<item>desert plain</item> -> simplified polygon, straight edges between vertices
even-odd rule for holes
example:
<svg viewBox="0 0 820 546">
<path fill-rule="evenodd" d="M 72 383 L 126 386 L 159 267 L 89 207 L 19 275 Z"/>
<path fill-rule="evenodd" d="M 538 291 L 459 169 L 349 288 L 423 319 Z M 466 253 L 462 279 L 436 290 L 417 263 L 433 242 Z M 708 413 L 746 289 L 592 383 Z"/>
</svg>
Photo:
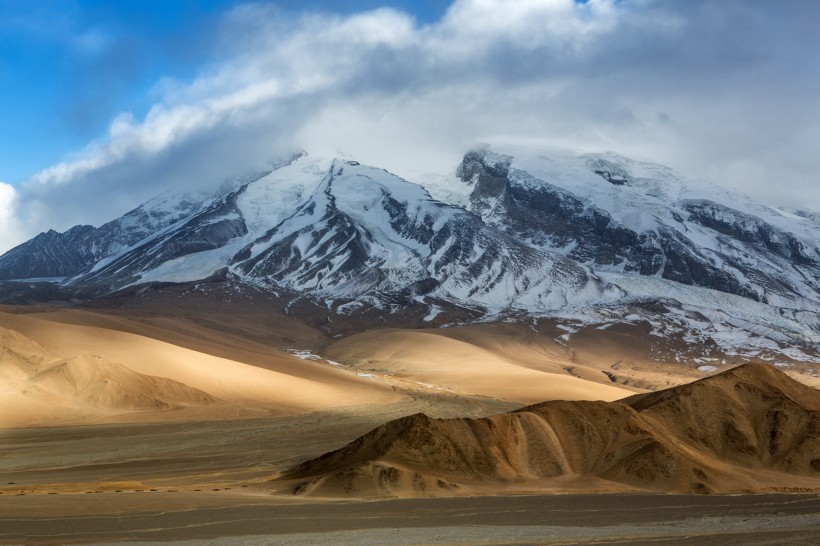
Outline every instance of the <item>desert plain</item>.
<svg viewBox="0 0 820 546">
<path fill-rule="evenodd" d="M 820 535 L 820 454 L 816 450 L 820 380 L 811 365 L 793 361 L 785 371 L 751 366 L 701 385 L 690 398 L 658 392 L 712 376 L 687 362 L 660 359 L 640 329 L 579 330 L 568 344 L 556 323 L 490 323 L 444 328 L 361 327 L 358 331 L 317 320 L 297 320 L 264 305 L 188 294 L 177 299 L 163 297 L 94 307 L 6 306 L 0 309 L 0 543 L 84 543 L 189 541 L 193 543 L 384 544 L 527 544 L 536 543 L 813 544 Z M 717 423 L 718 431 L 670 430 L 689 399 L 719 415 L 740 407 L 752 417 Z M 782 397 L 763 389 L 770 383 Z M 727 362 L 720 373 L 741 362 Z"/>
</svg>

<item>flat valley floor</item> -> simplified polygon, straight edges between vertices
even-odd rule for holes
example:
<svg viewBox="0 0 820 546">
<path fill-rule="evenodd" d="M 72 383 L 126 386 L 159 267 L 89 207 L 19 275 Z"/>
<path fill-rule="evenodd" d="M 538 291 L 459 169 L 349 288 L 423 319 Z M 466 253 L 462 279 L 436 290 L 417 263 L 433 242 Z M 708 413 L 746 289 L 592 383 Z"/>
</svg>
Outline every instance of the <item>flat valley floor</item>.
<svg viewBox="0 0 820 546">
<path fill-rule="evenodd" d="M 150 543 L 172 541 L 183 544 L 547 544 L 817 544 L 820 539 L 820 495 L 808 494 L 711 495 L 707 496 L 621 493 L 488 496 L 391 500 L 339 501 L 300 498 L 278 490 L 270 478 L 299 461 L 316 455 L 359 435 L 381 421 L 414 408 L 400 405 L 374 416 L 364 408 L 269 419 L 147 424 L 115 424 L 78 427 L 13 429 L 0 431 L 4 448 L 0 461 L 0 544 Z"/>
<path fill-rule="evenodd" d="M 5 497 L 0 500 L 0 543 L 56 544 L 125 542 L 143 544 L 173 541 L 177 544 L 287 544 L 291 545 L 330 544 L 385 545 L 458 544 L 725 544 L 752 545 L 817 544 L 820 537 L 820 498 L 816 495 L 783 495 L 695 496 L 643 494 L 587 494 L 442 498 L 355 502 L 305 502 L 237 493 L 204 491 L 199 493 L 123 493 L 114 501 L 111 493 L 88 495 Z"/>
</svg>

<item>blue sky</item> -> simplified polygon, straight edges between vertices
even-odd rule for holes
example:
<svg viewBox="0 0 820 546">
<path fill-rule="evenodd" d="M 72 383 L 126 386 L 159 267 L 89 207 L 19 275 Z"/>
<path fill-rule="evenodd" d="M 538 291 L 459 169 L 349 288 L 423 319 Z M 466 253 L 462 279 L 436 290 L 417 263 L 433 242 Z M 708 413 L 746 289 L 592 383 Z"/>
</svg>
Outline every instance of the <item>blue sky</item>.
<svg viewBox="0 0 820 546">
<path fill-rule="evenodd" d="M 206 190 L 226 180 L 255 173 L 296 148 L 324 154 L 342 153 L 410 178 L 424 172 L 449 173 L 472 145 L 516 143 L 591 151 L 611 150 L 633 158 L 658 162 L 739 190 L 769 204 L 820 209 L 820 1 L 775 2 L 739 0 L 459 0 L 448 1 L 306 0 L 244 2 L 217 0 L 0 0 L 0 252 L 46 229 L 64 230 L 79 223 L 100 225 L 166 190 Z"/>
<path fill-rule="evenodd" d="M 206 53 L 207 46 L 192 29 L 207 25 L 226 2 L 183 2 L 141 1 L 96 2 L 3 0 L 0 4 L 0 112 L 4 128 L 0 140 L 0 169 L 6 182 L 16 183 L 56 161 L 65 153 L 78 149 L 105 129 L 114 113 L 121 110 L 143 111 L 149 100 L 148 92 L 160 74 L 184 73 Z"/>
<path fill-rule="evenodd" d="M 83 148 L 89 141 L 103 134 L 116 114 L 125 111 L 141 117 L 157 98 L 150 91 L 161 78 L 169 76 L 183 80 L 191 78 L 205 65 L 219 59 L 220 53 L 211 38 L 217 31 L 220 19 L 239 0 L 0 0 L 0 117 L 4 129 L 0 133 L 0 180 L 16 185 L 40 170 Z M 293 0 L 273 3 L 286 12 L 322 11 L 345 15 L 383 6 L 378 0 Z M 415 1 L 407 0 L 389 4 L 411 13 L 423 24 L 433 22 L 443 14 L 448 4 L 442 0 Z"/>
</svg>

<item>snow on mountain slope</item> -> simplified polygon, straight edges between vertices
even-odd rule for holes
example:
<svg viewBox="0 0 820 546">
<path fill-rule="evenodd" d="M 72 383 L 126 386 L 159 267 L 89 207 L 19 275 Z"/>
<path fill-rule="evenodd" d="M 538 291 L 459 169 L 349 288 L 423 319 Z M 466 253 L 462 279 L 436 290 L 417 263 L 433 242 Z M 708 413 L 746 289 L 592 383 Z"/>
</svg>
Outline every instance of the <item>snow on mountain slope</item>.
<svg viewBox="0 0 820 546">
<path fill-rule="evenodd" d="M 297 212 L 248 246 L 234 258 L 231 270 L 238 275 L 299 291 L 309 291 L 327 297 L 356 297 L 373 292 L 396 292 L 418 295 L 429 294 L 463 303 L 476 304 L 499 310 L 513 306 L 531 306 L 546 309 L 578 302 L 611 299 L 619 292 L 607 287 L 586 269 L 565 258 L 526 246 L 486 226 L 475 216 L 461 209 L 435 201 L 422 187 L 405 181 L 385 171 L 353 162 L 336 161 L 314 194 Z"/>
<path fill-rule="evenodd" d="M 778 308 L 744 297 L 695 286 L 686 285 L 652 276 L 625 275 L 621 273 L 600 273 L 601 277 L 625 290 L 629 295 L 620 305 L 590 310 L 577 318 L 584 322 L 603 324 L 628 323 L 647 323 L 661 346 L 667 340 L 682 339 L 686 344 L 686 349 L 668 349 L 674 353 L 680 353 L 676 359 L 688 359 L 693 353 L 717 363 L 727 356 L 740 356 L 748 360 L 761 359 L 776 362 L 784 358 L 805 362 L 820 363 L 820 313 L 804 310 Z M 652 302 L 648 309 L 640 303 Z"/>
<path fill-rule="evenodd" d="M 195 281 L 220 274 L 239 282 L 300 293 L 345 311 L 360 305 L 389 311 L 406 302 L 428 306 L 432 318 L 446 305 L 470 309 L 470 316 L 498 317 L 543 315 L 605 326 L 616 321 L 648 323 L 659 339 L 675 335 L 708 352 L 710 346 L 745 355 L 796 355 L 807 362 L 820 347 L 820 214 L 774 209 L 658 165 L 633 161 L 614 154 L 583 154 L 561 151 L 506 150 L 503 154 L 481 149 L 468 152 L 452 176 L 429 175 L 416 185 L 383 170 L 349 161 L 320 158 L 301 153 L 269 172 L 225 186 L 215 194 L 195 196 L 168 195 L 158 198 L 99 228 L 79 225 L 64 233 L 46 232 L 0 257 L 0 278 L 63 277 L 66 286 L 89 286 L 106 292 L 141 283 Z"/>
<path fill-rule="evenodd" d="M 63 278 L 79 274 L 111 255 L 118 253 L 148 236 L 186 217 L 199 208 L 210 195 L 191 193 L 167 193 L 150 200 L 124 215 L 97 228 L 88 225 L 76 226 L 63 233 L 58 233 L 52 230 L 45 232 L 9 251 L 0 258 L 0 279 Z"/>
<path fill-rule="evenodd" d="M 97 260 L 67 283 L 116 289 L 139 283 L 196 281 L 226 270 L 243 280 L 333 299 L 354 299 L 368 295 L 391 294 L 423 300 L 424 295 L 451 301 L 459 305 L 478 306 L 493 314 L 508 309 L 548 310 L 575 304 L 609 301 L 623 293 L 604 284 L 591 271 L 566 257 L 524 244 L 483 223 L 480 218 L 460 208 L 436 201 L 421 187 L 380 169 L 339 160 L 333 161 L 301 154 L 288 164 L 199 203 L 187 216 L 160 224 L 143 224 L 146 236 Z M 165 211 L 182 210 L 169 198 L 144 205 L 140 210 Z M 133 218 L 127 214 L 119 223 L 133 226 Z"/>
<path fill-rule="evenodd" d="M 330 162 L 322 159 L 308 158 L 302 151 L 271 171 L 261 173 L 244 181 L 236 181 L 223 187 L 208 199 L 204 199 L 175 222 L 152 231 L 134 244 L 97 262 L 90 272 L 77 278 L 81 283 L 107 283 L 116 288 L 148 281 L 182 282 L 202 279 L 227 266 L 231 256 L 266 227 L 279 221 L 299 204 L 318 182 L 320 175 Z M 174 203 L 169 199 L 163 203 Z"/>
<path fill-rule="evenodd" d="M 702 181 L 686 179 L 665 167 L 632 161 L 613 154 L 575 154 L 564 152 L 546 155 L 525 151 L 513 151 L 514 155 L 498 154 L 485 149 L 467 153 L 457 172 L 470 201 L 469 209 L 481 215 L 485 222 L 541 248 L 556 250 L 599 271 L 655 276 L 689 285 L 700 286 L 739 295 L 781 307 L 820 310 L 820 231 L 816 223 L 799 216 L 760 205 Z"/>
<path fill-rule="evenodd" d="M 241 213 L 236 205 L 237 195 L 241 188 L 219 199 L 207 203 L 199 210 L 190 216 L 147 237 L 118 254 L 112 255 L 97 263 L 91 271 L 76 278 L 74 282 L 115 287 L 122 287 L 140 280 L 141 274 L 152 270 L 171 260 L 190 255 L 220 248 L 237 237 L 248 233 Z"/>
<path fill-rule="evenodd" d="M 240 228 L 235 237 L 222 240 L 223 244 L 214 248 L 181 254 L 166 260 L 154 267 L 141 267 L 137 278 L 133 278 L 130 284 L 150 282 L 188 282 L 206 278 L 226 267 L 237 252 L 272 225 L 276 225 L 287 217 L 313 193 L 332 163 L 326 158 L 309 157 L 303 152 L 298 154 L 288 163 L 268 173 L 264 173 L 241 185 L 230 194 L 234 207 L 223 216 L 224 221 L 232 214 L 238 215 L 245 224 L 244 235 Z M 215 218 L 210 216 L 208 221 L 212 226 Z M 108 260 L 106 265 L 119 256 Z M 159 244 L 164 244 L 163 239 L 159 239 Z M 198 225 L 197 219 L 193 225 Z"/>
<path fill-rule="evenodd" d="M 292 214 L 316 189 L 330 168 L 331 160 L 326 158 L 309 156 L 305 152 L 298 154 L 293 161 L 246 185 L 237 200 L 237 206 L 241 212 L 249 232 L 257 235 L 278 224 Z"/>
</svg>

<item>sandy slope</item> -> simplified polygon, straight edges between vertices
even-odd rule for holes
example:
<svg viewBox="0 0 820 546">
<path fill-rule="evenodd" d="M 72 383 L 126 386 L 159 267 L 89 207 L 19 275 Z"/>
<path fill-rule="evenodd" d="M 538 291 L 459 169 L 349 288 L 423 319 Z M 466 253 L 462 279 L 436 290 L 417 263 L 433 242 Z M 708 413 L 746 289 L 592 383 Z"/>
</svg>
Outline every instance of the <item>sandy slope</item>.
<svg viewBox="0 0 820 546">
<path fill-rule="evenodd" d="M 175 406 L 172 400 L 186 388 L 204 393 L 225 403 L 212 411 L 198 411 L 193 416 L 200 418 L 252 416 L 271 412 L 304 412 L 339 406 L 384 403 L 399 398 L 390 387 L 329 366 L 294 358 L 284 353 L 269 357 L 267 369 L 189 349 L 141 335 L 87 325 L 67 324 L 48 320 L 43 316 L 0 313 L 0 326 L 20 334 L 19 343 L 26 339 L 42 353 L 67 360 L 61 369 L 75 376 L 86 375 L 86 381 L 106 382 L 115 375 L 136 400 L 152 396 L 156 381 L 163 380 L 168 406 Z M 56 368 L 49 373 L 49 377 L 40 376 L 39 382 L 47 385 L 48 396 L 32 396 L 23 404 L 25 412 L 15 411 L 17 418 L 11 419 L 11 408 L 20 402 L 20 389 L 11 384 L 9 377 L 0 378 L 7 420 L 11 424 L 54 424 L 73 421 L 76 411 L 63 412 L 60 408 L 76 410 L 79 402 L 68 393 L 73 387 L 71 380 L 55 380 L 60 374 Z M 137 401 L 120 404 L 122 412 L 144 412 L 147 408 Z M 111 405 L 97 404 L 100 420 L 110 417 Z M 46 356 L 33 356 L 36 351 L 21 360 L 50 358 Z M 168 418 L 186 418 L 186 414 L 176 412 Z M 149 416 L 134 414 L 134 420 L 140 420 Z M 168 409 L 161 403 L 156 410 Z M 86 409 L 96 406 L 85 402 Z M 85 422 L 94 417 L 86 414 Z M 159 378 L 148 381 L 145 377 Z"/>
<path fill-rule="evenodd" d="M 88 382 L 106 382 L 106 377 L 131 372 L 185 386 L 219 400 L 213 409 L 174 401 L 172 392 L 153 408 L 122 402 L 117 420 L 131 421 L 253 417 L 275 413 L 308 412 L 349 405 L 380 405 L 425 392 L 454 396 L 480 396 L 522 404 L 552 399 L 617 399 L 634 393 L 612 385 L 603 372 L 568 363 L 562 347 L 519 339 L 520 328 L 487 333 L 469 328 L 461 332 L 462 340 L 428 331 L 381 330 L 363 333 L 335 342 L 321 332 L 287 318 L 250 313 L 217 313 L 205 308 L 198 313 L 183 315 L 45 308 L 5 308 L 0 311 L 0 327 L 18 332 L 56 358 L 85 358 L 72 364 L 74 374 L 86 374 Z M 21 400 L 19 389 L 4 388 L 7 407 L 17 407 L 14 420 L 7 416 L 6 425 L 95 422 L 91 405 L 86 403 L 79 421 L 76 403 L 58 393 L 69 384 L 50 381 L 50 401 L 28 395 Z M 333 366 L 325 361 L 302 360 L 285 349 L 309 349 L 354 366 Z M 139 400 L 138 390 L 148 388 L 146 399 L 164 398 L 156 396 L 145 381 L 120 378 L 117 384 L 129 383 L 130 398 Z M 99 414 L 99 422 L 110 422 L 116 414 L 117 403 Z M 105 374 L 83 370 L 83 366 L 106 368 Z"/>
<path fill-rule="evenodd" d="M 542 351 L 513 339 L 484 335 L 481 344 L 448 337 L 446 331 L 378 330 L 349 337 L 333 344 L 323 352 L 327 357 L 362 369 L 382 371 L 408 376 L 420 381 L 449 388 L 456 392 L 480 395 L 523 403 L 530 403 L 556 399 L 583 400 L 614 400 L 630 395 L 634 392 L 611 385 L 607 377 L 591 368 L 584 371 L 585 378 L 569 375 L 567 368 L 580 368 L 560 363 L 559 354 L 552 358 Z M 481 337 L 477 331 L 474 337 Z"/>
<path fill-rule="evenodd" d="M 617 402 L 553 401 L 482 419 L 432 419 L 421 413 L 387 423 L 344 447 L 307 462 L 284 474 L 284 487 L 295 487 L 296 492 L 325 496 L 425 496 L 497 491 L 567 489 L 628 489 L 703 493 L 714 492 L 742 492 L 789 489 L 820 490 L 820 392 L 793 380 L 766 364 L 748 364 L 700 381 L 654 393 L 637 395 Z"/>
<path fill-rule="evenodd" d="M 84 352 L 67 358 L 53 354 L 29 338 L 15 331 L 0 328 L 0 427 L 17 426 L 42 423 L 85 422 L 123 413 L 145 412 L 193 407 L 206 407 L 219 402 L 215 397 L 174 380 L 135 372 L 124 366 Z"/>
<path fill-rule="evenodd" d="M 146 313 L 120 310 L 116 312 L 81 309 L 46 308 L 35 310 L 28 308 L 9 308 L 10 312 L 23 313 L 27 316 L 51 322 L 71 325 L 88 326 L 135 334 L 201 352 L 263 367 L 271 366 L 271 356 L 277 361 L 273 364 L 278 371 L 289 362 L 295 364 L 295 359 L 282 359 L 281 348 L 315 349 L 325 343 L 326 335 L 294 319 L 256 310 L 251 307 L 243 312 L 223 308 L 217 302 L 193 312 L 170 304 L 161 309 Z"/>
</svg>

